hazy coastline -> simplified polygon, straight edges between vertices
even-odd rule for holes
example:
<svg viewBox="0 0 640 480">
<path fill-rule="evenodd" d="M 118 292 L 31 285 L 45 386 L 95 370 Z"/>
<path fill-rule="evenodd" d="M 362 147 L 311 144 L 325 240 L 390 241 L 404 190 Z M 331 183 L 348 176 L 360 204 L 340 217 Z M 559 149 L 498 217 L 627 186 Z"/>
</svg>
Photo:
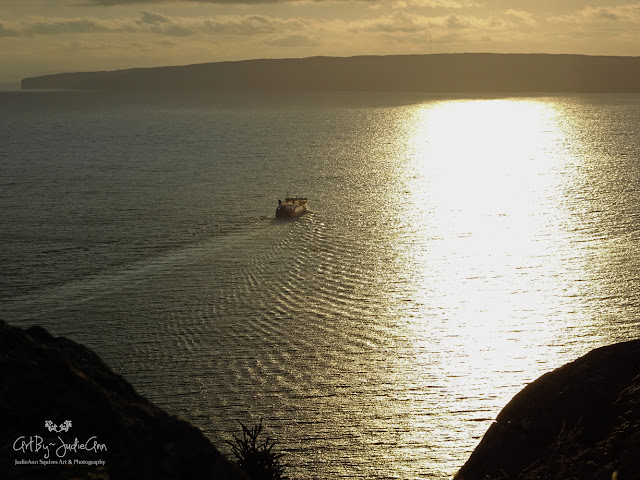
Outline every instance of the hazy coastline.
<svg viewBox="0 0 640 480">
<path fill-rule="evenodd" d="M 141 91 L 361 91 L 472 92 L 565 92 L 588 93 L 640 93 L 640 57 L 539 54 L 467 54 L 364 56 L 344 57 L 314 57 L 294 59 L 266 59 L 94 72 L 64 73 L 26 78 L 21 81 L 21 89 L 51 89 Z"/>
</svg>

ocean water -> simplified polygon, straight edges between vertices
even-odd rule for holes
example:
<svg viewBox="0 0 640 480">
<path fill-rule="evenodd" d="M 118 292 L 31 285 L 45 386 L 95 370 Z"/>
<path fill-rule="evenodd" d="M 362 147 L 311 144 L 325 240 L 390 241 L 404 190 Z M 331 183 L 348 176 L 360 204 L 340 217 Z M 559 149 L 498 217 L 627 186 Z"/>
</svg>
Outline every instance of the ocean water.
<svg viewBox="0 0 640 480">
<path fill-rule="evenodd" d="M 294 479 L 449 479 L 467 458 L 501 408 L 529 381 L 599 346 L 640 336 L 640 95 L 429 96 L 408 94 L 135 95 L 88 92 L 2 92 L 0 96 L 0 317 L 17 326 L 39 325 L 91 347 L 150 400 L 199 426 L 222 450 L 241 422 L 251 424 L 263 417 L 267 430 L 286 454 L 287 474 Z M 287 193 L 308 196 L 310 212 L 296 219 L 274 219 L 275 206 Z"/>
</svg>

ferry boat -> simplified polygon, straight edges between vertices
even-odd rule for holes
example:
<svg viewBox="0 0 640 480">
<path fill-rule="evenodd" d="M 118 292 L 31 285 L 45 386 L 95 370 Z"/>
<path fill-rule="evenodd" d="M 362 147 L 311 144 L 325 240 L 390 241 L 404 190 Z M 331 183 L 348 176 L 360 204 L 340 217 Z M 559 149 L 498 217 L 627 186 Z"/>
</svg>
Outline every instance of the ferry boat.
<svg viewBox="0 0 640 480">
<path fill-rule="evenodd" d="M 276 211 L 276 218 L 289 217 L 296 217 L 306 212 L 307 208 L 307 198 L 299 197 L 287 197 L 284 201 L 278 200 L 278 205 Z"/>
</svg>

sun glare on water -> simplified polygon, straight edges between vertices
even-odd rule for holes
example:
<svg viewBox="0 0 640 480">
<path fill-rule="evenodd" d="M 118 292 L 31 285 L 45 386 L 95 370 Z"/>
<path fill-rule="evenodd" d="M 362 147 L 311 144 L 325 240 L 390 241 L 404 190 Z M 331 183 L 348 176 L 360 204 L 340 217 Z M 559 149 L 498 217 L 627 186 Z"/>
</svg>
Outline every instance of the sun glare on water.
<svg viewBox="0 0 640 480">
<path fill-rule="evenodd" d="M 398 131 L 395 165 L 397 187 L 389 201 L 403 204 L 392 247 L 396 250 L 395 277 L 402 278 L 403 288 L 397 295 L 394 314 L 403 318 L 406 337 L 413 347 L 411 366 L 413 380 L 424 389 L 440 387 L 443 394 L 459 400 L 459 409 L 473 411 L 469 420 L 479 420 L 478 434 L 496 414 L 493 404 L 505 404 L 524 384 L 564 359 L 554 358 L 551 347 L 558 332 L 566 327 L 562 312 L 571 288 L 560 274 L 569 244 L 564 229 L 566 213 L 563 204 L 564 187 L 572 158 L 558 155 L 558 147 L 568 136 L 553 105 L 541 99 L 485 99 L 430 103 L 414 107 Z M 486 417 L 477 414 L 486 399 Z M 506 383 L 515 386 L 510 390 L 496 389 Z M 435 371 L 436 364 L 447 369 Z"/>
</svg>

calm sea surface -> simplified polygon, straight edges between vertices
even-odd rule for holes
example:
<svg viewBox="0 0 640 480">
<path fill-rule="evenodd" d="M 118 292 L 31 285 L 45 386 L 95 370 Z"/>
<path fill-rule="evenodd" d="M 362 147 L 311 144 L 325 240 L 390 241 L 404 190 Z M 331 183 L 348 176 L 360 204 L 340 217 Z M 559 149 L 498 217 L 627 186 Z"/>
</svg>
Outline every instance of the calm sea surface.
<svg viewBox="0 0 640 480">
<path fill-rule="evenodd" d="M 238 430 L 237 420 L 250 424 L 264 417 L 269 434 L 279 441 L 293 479 L 447 479 L 461 466 L 505 403 L 528 382 L 600 345 L 640 337 L 640 95 L 588 95 L 508 97 L 432 97 L 392 94 L 143 96 L 70 92 L 0 92 L 0 316 L 18 327 L 37 324 L 90 346 L 150 400 L 198 425 L 219 447 Z M 296 220 L 275 220 L 275 206 L 288 193 L 308 196 L 312 211 Z"/>
</svg>

